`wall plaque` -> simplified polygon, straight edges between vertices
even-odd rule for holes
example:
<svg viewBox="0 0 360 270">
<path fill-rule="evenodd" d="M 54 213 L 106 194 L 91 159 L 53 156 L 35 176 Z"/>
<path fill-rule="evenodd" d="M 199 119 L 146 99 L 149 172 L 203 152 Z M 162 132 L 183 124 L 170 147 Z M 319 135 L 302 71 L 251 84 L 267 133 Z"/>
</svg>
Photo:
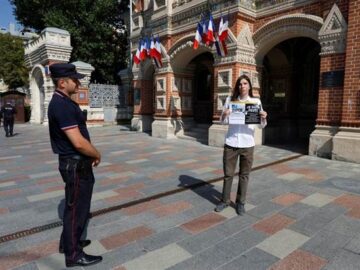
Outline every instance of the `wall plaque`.
<svg viewBox="0 0 360 270">
<path fill-rule="evenodd" d="M 322 82 L 321 86 L 324 87 L 339 87 L 344 85 L 344 70 L 336 70 L 338 71 L 324 72 L 321 74 L 322 78 Z"/>
</svg>

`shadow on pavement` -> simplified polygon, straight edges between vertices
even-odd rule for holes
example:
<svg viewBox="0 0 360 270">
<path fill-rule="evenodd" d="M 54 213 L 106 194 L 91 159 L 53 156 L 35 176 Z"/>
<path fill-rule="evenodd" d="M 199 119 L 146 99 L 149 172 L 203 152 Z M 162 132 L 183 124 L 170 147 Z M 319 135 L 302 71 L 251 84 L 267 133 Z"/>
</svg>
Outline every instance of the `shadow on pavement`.
<svg viewBox="0 0 360 270">
<path fill-rule="evenodd" d="M 215 205 L 219 203 L 221 197 L 221 193 L 214 188 L 214 185 L 206 183 L 206 182 L 200 179 L 192 177 L 193 176 L 184 175 L 180 175 L 179 178 L 179 187 L 190 187 L 191 190 L 200 196 L 209 201 Z"/>
</svg>

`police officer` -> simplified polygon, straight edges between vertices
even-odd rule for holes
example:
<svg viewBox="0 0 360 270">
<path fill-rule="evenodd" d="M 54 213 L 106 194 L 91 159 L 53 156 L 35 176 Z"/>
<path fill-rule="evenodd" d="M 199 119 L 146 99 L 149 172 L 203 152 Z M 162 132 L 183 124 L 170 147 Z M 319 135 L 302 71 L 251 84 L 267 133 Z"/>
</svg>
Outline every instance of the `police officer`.
<svg viewBox="0 0 360 270">
<path fill-rule="evenodd" d="M 7 137 L 13 136 L 14 118 L 16 117 L 14 117 L 17 112 L 15 108 L 12 106 L 10 102 L 7 102 L 5 106 L 3 106 L 1 110 L 1 114 L 2 114 L 4 119 L 3 122 L 5 132 Z"/>
<path fill-rule="evenodd" d="M 101 156 L 97 149 L 92 145 L 83 114 L 78 104 L 70 98 L 72 94 L 77 93 L 80 84 L 79 79 L 82 79 L 85 75 L 78 73 L 74 65 L 65 63 L 59 63 L 50 65 L 50 70 L 52 79 L 56 88 L 48 107 L 48 116 L 51 145 L 54 153 L 59 155 L 59 170 L 65 184 L 65 205 L 63 217 L 63 229 L 60 241 L 59 252 L 65 254 L 66 267 L 79 266 L 86 266 L 101 262 L 102 256 L 96 256 L 85 254 L 82 248 L 90 244 L 91 240 L 80 240 L 89 217 L 91 198 L 95 181 L 92 169 L 92 166 L 97 166 L 101 160 Z"/>
</svg>

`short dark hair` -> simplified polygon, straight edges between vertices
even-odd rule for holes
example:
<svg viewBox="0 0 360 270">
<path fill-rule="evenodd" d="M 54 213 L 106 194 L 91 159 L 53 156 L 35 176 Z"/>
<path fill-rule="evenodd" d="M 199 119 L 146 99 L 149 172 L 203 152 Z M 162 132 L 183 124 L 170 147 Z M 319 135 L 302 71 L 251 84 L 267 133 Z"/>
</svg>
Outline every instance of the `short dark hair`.
<svg viewBox="0 0 360 270">
<path fill-rule="evenodd" d="M 53 83 L 55 86 L 56 88 L 58 83 L 58 82 L 60 79 L 64 79 L 62 78 L 52 78 Z"/>
<path fill-rule="evenodd" d="M 61 77 L 59 78 L 52 78 L 53 83 L 55 86 L 56 88 L 58 86 L 58 82 L 61 80 L 68 80 L 72 78 L 66 77 Z"/>
</svg>

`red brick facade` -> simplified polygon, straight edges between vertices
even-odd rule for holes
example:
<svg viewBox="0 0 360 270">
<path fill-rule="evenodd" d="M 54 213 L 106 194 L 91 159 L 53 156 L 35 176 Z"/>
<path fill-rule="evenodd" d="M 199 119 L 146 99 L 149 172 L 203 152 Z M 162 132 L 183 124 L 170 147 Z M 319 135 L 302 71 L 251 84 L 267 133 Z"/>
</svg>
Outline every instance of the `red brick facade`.
<svg viewBox="0 0 360 270">
<path fill-rule="evenodd" d="M 255 17 L 246 12 L 232 12 L 229 16 L 229 26 L 232 40 L 227 42 L 237 45 L 237 50 L 231 49 L 233 53 L 232 58 L 226 61 L 220 61 L 214 55 L 213 66 L 208 70 L 212 77 L 211 85 L 212 117 L 214 123 L 218 120 L 221 112 L 219 105 L 221 95 L 226 95 L 226 87 L 219 85 L 219 72 L 226 70 L 231 70 L 229 93 L 234 85 L 238 77 L 244 72 L 250 72 L 252 77 L 258 76 L 259 81 L 254 88 L 254 95 L 262 97 L 263 93 L 261 79 L 264 68 L 263 60 L 269 51 L 277 45 L 289 39 L 300 38 L 309 38 L 315 41 L 321 48 L 320 58 L 319 83 L 317 90 L 317 108 L 315 112 L 317 126 L 341 127 L 360 127 L 360 70 L 358 66 L 360 62 L 360 2 L 356 0 L 309 1 L 309 4 L 298 4 L 290 0 L 283 3 L 293 2 L 294 9 L 289 4 L 287 9 L 279 7 L 277 12 L 260 12 Z M 164 55 L 168 53 L 167 64 L 168 71 L 159 72 L 155 69 L 154 80 L 150 82 L 140 81 L 134 81 L 133 88 L 141 88 L 141 104 L 133 106 L 135 115 L 153 114 L 155 118 L 164 118 L 168 119 L 194 116 L 194 110 L 174 109 L 171 105 L 174 98 L 192 97 L 190 93 L 177 92 L 172 90 L 175 78 L 190 79 L 195 80 L 194 74 L 186 73 L 190 63 L 200 55 L 209 52 L 215 53 L 208 48 L 190 52 L 192 49 L 190 41 L 194 40 L 195 26 L 191 29 L 184 27 L 182 32 L 176 31 L 171 35 L 169 31 L 160 38 L 165 51 Z M 344 72 L 344 85 L 338 83 L 333 87 L 321 79 L 330 72 Z M 342 34 L 346 32 L 344 46 L 339 46 L 336 39 L 331 40 L 331 32 L 339 26 Z M 254 42 L 243 48 L 240 39 L 240 35 L 247 26 L 253 36 L 246 37 Z M 166 84 L 166 89 L 163 93 L 157 89 L 156 82 L 160 78 L 165 78 Z M 161 109 L 157 108 L 157 100 L 159 96 L 165 97 L 166 108 Z M 219 22 L 221 13 L 213 12 L 215 25 Z M 253 58 L 249 57 L 250 51 L 242 52 L 249 48 L 253 48 Z M 293 98 L 297 93 L 285 93 Z M 335 21 L 340 25 L 329 25 Z M 275 35 L 282 35 L 277 40 Z M 178 62 L 184 66 L 178 67 Z M 183 75 L 180 70 L 185 70 Z M 270 43 L 267 39 L 273 39 Z M 287 108 L 292 105 L 286 104 Z M 193 93 L 193 102 L 195 98 Z"/>
<path fill-rule="evenodd" d="M 349 0 L 349 15 L 348 24 L 347 43 L 345 67 L 345 83 L 343 92 L 342 105 L 341 126 L 360 127 L 360 66 L 359 68 L 360 60 L 360 4 L 358 0 Z"/>
</svg>

